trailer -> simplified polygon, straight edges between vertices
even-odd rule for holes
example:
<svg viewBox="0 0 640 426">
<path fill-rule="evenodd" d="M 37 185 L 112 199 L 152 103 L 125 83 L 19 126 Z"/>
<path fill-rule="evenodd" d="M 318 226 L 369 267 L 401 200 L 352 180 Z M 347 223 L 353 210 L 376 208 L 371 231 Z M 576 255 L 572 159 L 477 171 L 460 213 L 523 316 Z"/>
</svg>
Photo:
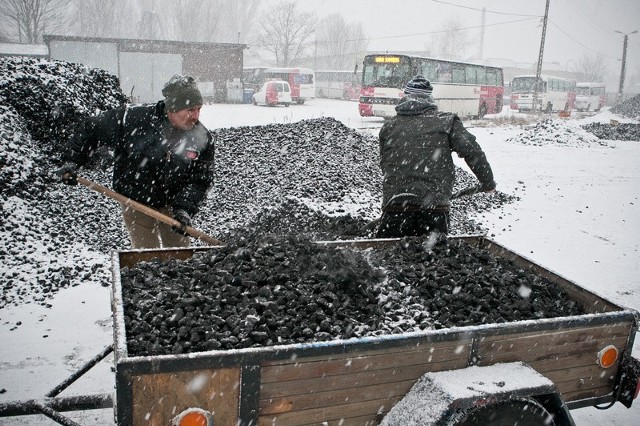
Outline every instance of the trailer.
<svg viewBox="0 0 640 426">
<path fill-rule="evenodd" d="M 112 304 L 114 319 L 114 352 L 116 379 L 114 414 L 118 425 L 303 425 L 318 424 L 329 425 L 484 424 L 498 416 L 525 424 L 573 425 L 569 409 L 595 405 L 613 405 L 617 400 L 629 408 L 637 395 L 640 364 L 631 354 L 639 317 L 636 311 L 619 306 L 484 237 L 458 237 L 545 277 L 562 288 L 587 314 L 575 316 L 480 325 L 351 339 L 172 355 L 130 356 L 127 347 L 120 270 L 151 259 L 188 259 L 197 251 L 220 249 L 215 247 L 197 247 L 185 249 L 123 251 L 114 254 Z M 327 245 L 377 248 L 398 240 L 355 240 L 317 243 Z M 408 419 L 407 412 L 417 413 L 418 419 Z"/>
</svg>

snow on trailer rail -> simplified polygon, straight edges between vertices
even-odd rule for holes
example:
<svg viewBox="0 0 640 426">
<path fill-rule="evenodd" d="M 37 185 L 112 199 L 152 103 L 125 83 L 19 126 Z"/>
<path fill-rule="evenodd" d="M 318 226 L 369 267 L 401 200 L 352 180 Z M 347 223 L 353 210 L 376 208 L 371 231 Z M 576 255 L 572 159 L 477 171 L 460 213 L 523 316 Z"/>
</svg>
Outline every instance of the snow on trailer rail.
<svg viewBox="0 0 640 426">
<path fill-rule="evenodd" d="M 469 326 L 338 340 L 170 355 L 130 356 L 127 345 L 121 268 L 131 267 L 142 261 L 160 257 L 164 259 L 188 259 L 197 252 L 219 250 L 215 247 L 166 250 L 140 250 L 120 252 L 113 256 L 113 294 L 116 382 L 115 414 L 119 425 L 166 424 L 182 415 L 206 415 L 218 425 L 254 424 L 258 425 L 331 424 L 378 424 L 393 407 L 404 399 L 427 373 L 522 362 L 534 374 L 541 374 L 553 383 L 554 391 L 543 385 L 482 399 L 512 405 L 516 398 L 526 397 L 556 418 L 556 424 L 573 424 L 566 409 L 620 401 L 629 408 L 637 390 L 639 363 L 630 355 L 634 337 L 638 327 L 637 311 L 618 306 L 594 294 L 486 238 L 458 237 L 542 275 L 559 286 L 585 310 L 584 315 Z M 396 240 L 317 242 L 324 245 L 379 248 Z M 505 412 L 518 408 L 508 405 L 499 407 Z"/>
</svg>

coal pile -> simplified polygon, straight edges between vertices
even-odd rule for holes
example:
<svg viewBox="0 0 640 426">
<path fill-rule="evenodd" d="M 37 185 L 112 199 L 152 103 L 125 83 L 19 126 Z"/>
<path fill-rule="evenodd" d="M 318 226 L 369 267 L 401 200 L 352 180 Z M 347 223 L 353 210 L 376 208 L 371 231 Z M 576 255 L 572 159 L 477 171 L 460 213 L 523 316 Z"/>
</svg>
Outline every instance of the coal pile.
<svg viewBox="0 0 640 426">
<path fill-rule="evenodd" d="M 624 117 L 635 119 L 640 119 L 640 95 L 636 95 L 636 96 L 618 104 L 611 108 L 612 113 L 620 115 Z"/>
<path fill-rule="evenodd" d="M 546 279 L 458 239 L 433 245 L 419 238 L 406 238 L 389 247 L 370 250 L 331 247 L 292 237 L 266 237 L 243 245 L 228 246 L 196 253 L 191 259 L 143 262 L 121 271 L 126 335 L 129 356 L 189 353 L 218 349 L 222 350 L 381 335 L 440 328 L 576 315 L 584 313 L 560 288 Z"/>
<path fill-rule="evenodd" d="M 595 147 L 607 147 L 608 143 L 574 122 L 561 119 L 552 119 L 554 118 L 541 121 L 531 125 L 524 126 L 521 133 L 511 138 L 506 141 L 521 144 L 535 146 L 546 146 L 551 145 L 586 148 Z"/>
<path fill-rule="evenodd" d="M 600 139 L 609 140 L 640 141 L 640 124 L 628 123 L 622 123 L 615 125 L 603 123 L 590 123 L 582 126 L 586 130 L 593 134 Z"/>
</svg>

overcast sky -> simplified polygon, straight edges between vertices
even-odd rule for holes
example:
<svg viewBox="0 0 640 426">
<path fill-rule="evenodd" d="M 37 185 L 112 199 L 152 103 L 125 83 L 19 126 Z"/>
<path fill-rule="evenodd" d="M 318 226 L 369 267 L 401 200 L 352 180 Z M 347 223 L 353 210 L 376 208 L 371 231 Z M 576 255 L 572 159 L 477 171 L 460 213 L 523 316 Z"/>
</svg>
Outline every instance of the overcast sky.
<svg viewBox="0 0 640 426">
<path fill-rule="evenodd" d="M 466 30 L 470 52 L 480 52 L 482 9 L 486 9 L 484 30 L 483 57 L 487 59 L 508 59 L 520 63 L 536 63 L 538 58 L 546 0 L 327 0 L 297 1 L 300 10 L 313 11 L 320 17 L 335 13 L 341 13 L 347 22 L 360 22 L 365 32 L 370 38 L 369 50 L 423 50 L 434 51 L 432 38 L 448 20 L 458 20 Z M 614 31 L 629 33 L 640 28 L 640 0 L 551 0 L 544 53 L 544 62 L 559 62 L 562 69 L 571 71 L 572 61 L 578 61 L 586 53 L 602 55 L 605 59 L 610 76 L 619 78 L 624 36 Z M 640 32 L 628 36 L 627 65 L 627 75 L 640 73 Z"/>
</svg>

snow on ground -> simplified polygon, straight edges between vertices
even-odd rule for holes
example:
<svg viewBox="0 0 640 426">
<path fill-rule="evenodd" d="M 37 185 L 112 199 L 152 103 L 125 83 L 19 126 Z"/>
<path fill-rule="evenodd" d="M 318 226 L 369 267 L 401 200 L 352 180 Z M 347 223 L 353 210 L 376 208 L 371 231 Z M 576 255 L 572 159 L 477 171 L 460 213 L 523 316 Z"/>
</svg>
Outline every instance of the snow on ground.
<svg viewBox="0 0 640 426">
<path fill-rule="evenodd" d="M 527 131 L 526 126 L 508 124 L 523 118 L 506 113 L 501 115 L 499 127 L 479 122 L 467 123 L 485 150 L 494 170 L 499 190 L 521 198 L 497 211 L 485 213 L 478 219 L 489 231 L 489 236 L 498 242 L 615 303 L 640 310 L 640 167 L 640 141 L 609 141 L 604 145 L 597 141 L 574 141 L 570 132 L 559 136 L 568 140 L 530 145 L 516 142 L 515 138 Z M 50 301 L 50 307 L 33 304 L 4 307 L 0 313 L 0 402 L 40 398 L 113 341 L 110 305 L 110 288 L 80 285 L 60 290 Z M 249 105 L 210 105 L 203 109 L 202 120 L 210 129 L 262 124 L 295 122 L 303 119 L 332 116 L 349 126 L 375 135 L 384 120 L 358 117 L 356 102 L 315 99 L 301 106 L 267 108 Z M 571 411 L 578 425 L 632 425 L 640 418 L 640 401 L 628 410 L 619 404 L 608 410 L 589 408 Z M 61 395 L 113 392 L 115 383 L 111 367 L 114 359 L 110 355 Z M 113 414 L 110 409 L 67 415 L 82 424 L 113 424 Z M 54 425 L 52 421 L 40 415 L 18 418 L 0 418 L 0 425 Z M 623 122 L 622 118 L 604 111 L 596 116 L 572 117 L 570 122 L 608 122 L 612 118 Z M 640 345 L 636 343 L 633 354 L 640 358 Z"/>
</svg>

